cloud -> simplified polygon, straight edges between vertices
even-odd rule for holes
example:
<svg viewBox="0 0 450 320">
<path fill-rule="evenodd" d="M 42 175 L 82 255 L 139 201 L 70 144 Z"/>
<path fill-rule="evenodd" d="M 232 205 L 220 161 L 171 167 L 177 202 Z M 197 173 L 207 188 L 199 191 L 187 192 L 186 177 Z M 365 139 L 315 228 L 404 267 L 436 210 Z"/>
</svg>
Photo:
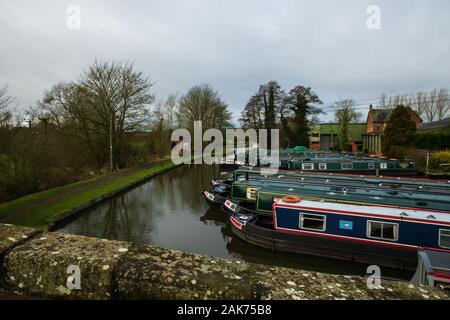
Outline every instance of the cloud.
<svg viewBox="0 0 450 320">
<path fill-rule="evenodd" d="M 0 15 L 0 85 L 9 84 L 10 92 L 24 108 L 41 98 L 44 91 L 60 81 L 76 80 L 82 71 L 96 59 L 131 61 L 154 80 L 157 97 L 161 99 L 172 93 L 183 93 L 191 86 L 201 83 L 210 83 L 229 104 L 236 119 L 251 94 L 255 92 L 260 84 L 275 79 L 287 90 L 299 84 L 311 86 L 325 102 L 332 102 L 340 98 L 351 97 L 359 101 L 375 98 L 384 93 L 392 95 L 449 86 L 450 72 L 449 2 L 445 0 L 423 1 L 418 0 L 378 1 L 355 0 L 283 1 L 191 0 L 125 1 L 49 1 L 2 0 Z M 367 6 L 377 4 L 381 10 L 381 30 L 367 30 Z M 81 30 L 67 29 L 67 7 L 77 4 L 81 10 Z M 323 118 L 331 120 L 332 114 Z"/>
</svg>

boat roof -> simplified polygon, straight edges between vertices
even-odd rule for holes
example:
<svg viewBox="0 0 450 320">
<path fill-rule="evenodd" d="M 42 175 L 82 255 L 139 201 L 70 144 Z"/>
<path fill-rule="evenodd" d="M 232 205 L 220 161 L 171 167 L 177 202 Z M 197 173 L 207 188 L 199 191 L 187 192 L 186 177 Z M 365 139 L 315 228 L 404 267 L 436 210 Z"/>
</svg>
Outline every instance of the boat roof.
<svg viewBox="0 0 450 320">
<path fill-rule="evenodd" d="M 321 194 L 325 193 L 331 196 L 339 194 L 346 195 L 353 195 L 357 194 L 366 197 L 401 198 L 399 199 L 420 200 L 434 202 L 448 203 L 450 208 L 450 196 L 448 193 L 434 194 L 418 191 L 405 191 L 392 189 L 398 193 L 392 195 L 389 190 L 364 188 L 364 186 L 345 186 L 308 184 L 307 182 L 297 183 L 287 183 L 284 181 L 262 180 L 244 180 L 233 182 L 233 186 L 247 186 L 264 188 L 264 191 L 277 191 L 281 190 L 285 192 L 293 193 L 301 193 L 307 190 Z"/>
<path fill-rule="evenodd" d="M 323 212 L 338 213 L 353 215 L 363 214 L 364 215 L 372 215 L 375 217 L 398 220 L 424 222 L 432 224 L 447 224 L 450 228 L 450 214 L 446 213 L 436 212 L 431 213 L 427 211 L 403 208 L 396 208 L 361 205 L 347 204 L 326 202 L 305 200 L 301 200 L 297 203 L 290 203 L 286 202 L 281 198 L 275 202 L 275 207 L 285 207 L 295 209 L 306 209 L 315 210 Z"/>
<path fill-rule="evenodd" d="M 417 208 L 424 211 L 433 212 L 437 211 L 450 213 L 449 205 L 450 201 L 448 197 L 443 201 L 436 200 L 433 196 L 424 197 L 423 194 L 420 200 L 417 197 L 405 196 L 404 193 L 393 196 L 387 193 L 381 194 L 378 190 L 356 191 L 345 192 L 328 189 L 320 188 L 316 186 L 311 186 L 300 188 L 287 188 L 286 185 L 276 187 L 272 186 L 268 187 L 261 184 L 241 184 L 243 188 L 252 187 L 257 187 L 257 199 L 262 194 L 268 194 L 284 196 L 289 194 L 298 196 L 303 199 L 309 199 L 313 201 L 319 201 L 321 200 L 329 202 L 359 204 L 381 206 L 394 206 L 398 208 L 402 207 L 413 208 Z M 239 185 L 235 181 L 232 186 Z"/>
<path fill-rule="evenodd" d="M 243 166 L 234 172 L 236 174 L 245 174 L 247 173 L 253 176 L 258 175 L 268 177 L 276 177 L 280 179 L 292 177 L 299 178 L 306 177 L 318 179 L 353 180 L 375 183 L 409 184 L 412 185 L 422 186 L 443 187 L 450 188 L 450 180 L 434 180 L 421 178 L 401 177 L 381 177 L 364 175 L 331 173 L 327 174 L 310 172 L 306 173 L 302 171 L 271 170 L 267 167 L 261 172 L 261 168 L 247 167 Z"/>
<path fill-rule="evenodd" d="M 273 176 L 261 175 L 257 173 L 252 173 L 247 176 L 245 173 L 239 172 L 235 174 L 235 180 L 240 182 L 245 181 L 265 181 L 279 183 L 281 182 L 287 185 L 300 186 L 304 184 L 326 186 L 336 186 L 356 188 L 365 188 L 395 191 L 417 192 L 435 194 L 450 194 L 450 185 L 423 185 L 415 183 L 398 183 L 394 181 L 376 181 L 352 178 L 346 179 L 337 179 L 327 176 L 310 176 L 306 175 L 302 176 L 282 176 L 284 175 Z"/>
</svg>

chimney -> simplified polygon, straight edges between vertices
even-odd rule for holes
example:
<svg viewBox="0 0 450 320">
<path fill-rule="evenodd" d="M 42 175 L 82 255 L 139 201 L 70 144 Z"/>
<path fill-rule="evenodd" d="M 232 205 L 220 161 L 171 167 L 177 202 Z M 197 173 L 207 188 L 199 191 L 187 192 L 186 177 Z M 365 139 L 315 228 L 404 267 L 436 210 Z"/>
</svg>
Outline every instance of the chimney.
<svg viewBox="0 0 450 320">
<path fill-rule="evenodd" d="M 371 104 L 370 103 L 369 110 L 370 112 L 373 108 L 373 105 Z"/>
</svg>

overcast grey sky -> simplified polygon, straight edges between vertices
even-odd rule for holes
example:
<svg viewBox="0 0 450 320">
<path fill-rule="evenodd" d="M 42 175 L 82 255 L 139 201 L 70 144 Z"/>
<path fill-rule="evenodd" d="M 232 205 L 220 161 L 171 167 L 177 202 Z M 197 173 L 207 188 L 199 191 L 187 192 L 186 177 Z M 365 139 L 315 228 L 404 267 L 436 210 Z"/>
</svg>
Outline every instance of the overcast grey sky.
<svg viewBox="0 0 450 320">
<path fill-rule="evenodd" d="M 348 97 L 364 102 L 385 93 L 391 95 L 431 90 L 436 87 L 450 87 L 450 0 L 370 0 L 322 0 L 316 1 L 287 0 L 273 1 L 249 0 L 178 0 L 122 1 L 0 0 L 0 85 L 9 84 L 10 94 L 16 97 L 22 109 L 41 98 L 44 91 L 60 81 L 76 80 L 84 69 L 96 59 L 103 60 L 112 59 L 131 62 L 156 82 L 155 92 L 159 100 L 172 93 L 183 93 L 191 86 L 202 83 L 210 83 L 229 104 L 236 118 L 249 98 L 258 88 L 259 84 L 276 79 L 287 91 L 296 85 L 311 86 L 325 103 Z M 370 4 L 381 8 L 381 30 L 368 30 L 366 23 L 369 15 L 365 12 Z M 69 5 L 77 5 L 81 10 L 81 30 L 72 30 L 67 27 Z M 324 120 L 332 118 L 329 114 Z"/>
</svg>

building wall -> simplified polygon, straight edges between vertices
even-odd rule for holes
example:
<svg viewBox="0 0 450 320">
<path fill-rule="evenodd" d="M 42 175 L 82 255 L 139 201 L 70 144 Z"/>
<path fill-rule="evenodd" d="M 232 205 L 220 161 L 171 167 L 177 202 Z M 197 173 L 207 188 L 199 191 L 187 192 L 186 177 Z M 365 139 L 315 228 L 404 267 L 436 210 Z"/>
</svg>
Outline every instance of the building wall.
<svg viewBox="0 0 450 320">
<path fill-rule="evenodd" d="M 367 134 L 363 136 L 363 152 L 367 152 L 369 154 L 377 155 L 381 155 L 381 134 Z"/>
<path fill-rule="evenodd" d="M 329 149 L 334 147 L 338 144 L 338 140 L 339 124 L 335 123 L 325 123 L 316 125 L 311 128 L 310 137 L 310 149 Z M 352 123 L 349 127 L 349 147 L 355 152 L 357 151 L 357 147 L 362 144 L 362 136 L 366 131 L 366 125 L 359 123 Z"/>
<path fill-rule="evenodd" d="M 370 109 L 368 114 L 367 121 L 367 126 L 366 135 L 363 136 L 363 151 L 367 151 L 370 154 L 378 155 L 382 155 L 381 150 L 381 136 L 387 125 L 387 119 L 383 122 L 375 122 L 373 118 L 372 109 Z M 417 116 L 415 112 L 410 109 L 408 111 L 412 119 L 415 123 L 418 129 L 422 122 L 421 118 Z"/>
</svg>

